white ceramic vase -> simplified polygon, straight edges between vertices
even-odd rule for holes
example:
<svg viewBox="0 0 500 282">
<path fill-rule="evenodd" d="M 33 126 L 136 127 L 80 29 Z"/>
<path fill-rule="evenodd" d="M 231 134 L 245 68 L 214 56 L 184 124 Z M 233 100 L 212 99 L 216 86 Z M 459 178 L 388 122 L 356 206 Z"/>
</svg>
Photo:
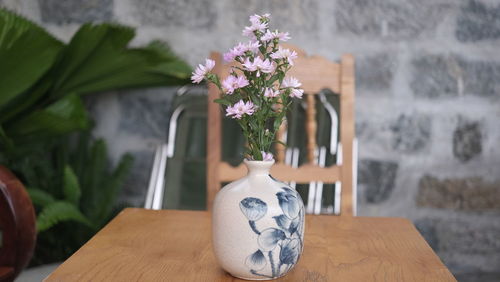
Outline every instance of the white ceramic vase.
<svg viewBox="0 0 500 282">
<path fill-rule="evenodd" d="M 217 194 L 213 205 L 212 226 L 212 237 L 214 252 L 219 263 L 227 272 L 236 277 L 249 280 L 271 280 L 285 275 L 296 265 L 303 250 L 304 230 L 304 206 L 299 194 L 288 185 L 273 178 L 269 175 L 269 170 L 275 161 L 250 161 L 244 160 L 249 172 L 246 176 L 223 187 Z"/>
</svg>

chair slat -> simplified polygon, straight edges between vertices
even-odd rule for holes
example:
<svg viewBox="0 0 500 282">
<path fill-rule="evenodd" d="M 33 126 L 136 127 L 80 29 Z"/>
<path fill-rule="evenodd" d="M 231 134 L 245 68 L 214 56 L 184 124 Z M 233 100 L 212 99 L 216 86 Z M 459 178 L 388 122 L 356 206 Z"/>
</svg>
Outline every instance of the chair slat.
<svg viewBox="0 0 500 282">
<path fill-rule="evenodd" d="M 309 56 L 301 49 L 289 44 L 285 44 L 285 47 L 293 50 L 298 53 L 298 57 L 294 62 L 294 67 L 286 74 L 289 76 L 297 77 L 302 84 L 302 88 L 307 93 L 316 94 L 326 88 L 331 90 L 336 93 L 340 93 L 340 64 L 331 61 L 324 57 L 315 55 L 313 56 Z"/>
<path fill-rule="evenodd" d="M 347 54 L 342 56 L 341 60 L 342 72 L 341 77 L 340 114 L 340 131 L 342 148 L 342 164 L 341 177 L 342 181 L 341 196 L 341 215 L 353 215 L 353 144 L 355 131 L 354 110 L 354 95 L 355 91 L 354 62 L 354 56 Z"/>
<path fill-rule="evenodd" d="M 280 181 L 294 181 L 297 183 L 307 183 L 311 182 L 311 175 L 314 175 L 314 180 L 326 183 L 334 183 L 340 180 L 340 167 L 335 165 L 323 168 L 313 164 L 305 164 L 297 168 L 293 168 L 292 166 L 284 164 L 275 164 L 272 168 L 270 172 L 272 176 Z M 236 180 L 246 175 L 247 170 L 244 164 L 241 164 L 235 167 L 232 166 L 226 162 L 221 162 L 218 167 L 219 174 L 218 176 L 221 182 L 228 182 Z"/>
<path fill-rule="evenodd" d="M 220 188 L 220 180 L 218 177 L 219 174 L 217 168 L 221 160 L 221 148 L 222 142 L 221 138 L 222 128 L 221 114 L 219 105 L 213 102 L 214 100 L 218 98 L 220 94 L 217 86 L 209 83 L 208 89 L 207 129 L 208 127 L 207 136 L 207 168 L 206 175 L 207 183 L 206 181 L 207 189 L 207 209 L 211 209 L 213 201 L 217 192 Z M 219 74 L 224 74 L 228 72 L 224 70 L 224 66 L 222 62 L 222 58 L 220 54 L 212 51 L 210 58 L 215 61 L 215 66 L 212 72 Z"/>
</svg>

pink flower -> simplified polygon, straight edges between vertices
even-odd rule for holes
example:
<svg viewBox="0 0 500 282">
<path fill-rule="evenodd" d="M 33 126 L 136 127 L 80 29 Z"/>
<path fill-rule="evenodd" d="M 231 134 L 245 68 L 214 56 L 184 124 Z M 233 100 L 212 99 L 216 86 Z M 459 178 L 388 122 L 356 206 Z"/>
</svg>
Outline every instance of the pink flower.
<svg viewBox="0 0 500 282">
<path fill-rule="evenodd" d="M 267 30 L 265 34 L 261 37 L 261 40 L 266 41 L 270 41 L 276 39 L 278 39 L 285 42 L 286 41 L 287 41 L 292 38 L 290 37 L 288 32 L 280 32 L 277 30 L 276 30 L 273 32 Z"/>
<path fill-rule="evenodd" d="M 225 92 L 229 95 L 233 94 L 234 90 L 247 86 L 250 83 L 244 75 L 237 76 L 230 75 L 222 82 L 222 86 Z"/>
<path fill-rule="evenodd" d="M 285 88 L 290 88 L 288 87 L 296 88 L 300 87 L 302 84 L 294 77 L 287 77 L 283 80 L 282 85 L 282 87 Z"/>
<path fill-rule="evenodd" d="M 258 41 L 249 41 L 247 44 L 239 43 L 228 52 L 223 55 L 224 59 L 225 62 L 229 62 L 233 61 L 236 57 L 241 56 L 245 54 L 245 52 L 250 51 L 254 53 L 256 53 L 261 45 Z"/>
<path fill-rule="evenodd" d="M 252 63 L 248 57 L 245 62 L 242 64 L 245 69 L 249 71 L 257 71 L 257 77 L 260 77 L 260 72 L 266 73 L 270 73 L 274 71 L 275 67 L 275 66 L 274 62 L 269 61 L 269 59 L 265 59 L 264 61 L 259 57 L 255 57 Z"/>
<path fill-rule="evenodd" d="M 249 21 L 253 24 L 251 25 L 255 24 L 260 23 L 261 16 L 256 14 L 255 15 L 251 15 L 249 18 Z"/>
<path fill-rule="evenodd" d="M 291 88 L 290 93 L 290 97 L 302 98 L 304 91 L 303 89 L 297 89 L 302 85 L 296 78 L 292 77 L 286 77 L 283 81 L 282 83 L 282 87 L 285 88 Z"/>
<path fill-rule="evenodd" d="M 224 61 L 229 62 L 230 62 L 236 58 L 237 57 L 242 55 L 246 52 L 247 48 L 246 48 L 245 44 L 244 44 L 240 42 L 236 46 L 229 50 L 229 52 L 228 52 L 223 55 L 224 59 Z"/>
<path fill-rule="evenodd" d="M 215 65 L 215 61 L 208 59 L 206 59 L 206 61 L 205 65 L 199 64 L 195 71 L 192 74 L 191 79 L 193 83 L 199 83 L 205 78 L 206 74 L 210 72 L 213 68 Z"/>
<path fill-rule="evenodd" d="M 261 19 L 268 19 L 270 18 L 270 14 L 269 13 L 265 13 L 267 14 L 259 15 L 256 14 L 249 17 L 249 21 L 253 24 L 262 22 L 261 21 Z"/>
<path fill-rule="evenodd" d="M 279 59 L 287 60 L 289 64 L 293 66 L 294 65 L 293 60 L 296 59 L 297 59 L 297 54 L 296 52 L 289 49 L 285 49 L 280 46 L 279 46 L 277 51 L 271 54 L 271 58 L 278 60 Z"/>
<path fill-rule="evenodd" d="M 264 162 L 265 161 L 272 161 L 274 160 L 273 155 L 273 154 L 269 152 L 267 153 L 263 151 L 261 151 L 262 157 Z"/>
<path fill-rule="evenodd" d="M 261 20 L 263 19 L 267 19 L 271 16 L 269 14 L 265 14 L 261 16 L 260 15 L 256 15 L 250 16 L 250 18 L 251 26 L 249 26 L 245 27 L 242 33 L 243 35 L 251 38 L 255 38 L 255 32 L 257 31 L 264 32 L 264 30 L 268 28 L 268 23 L 264 21 Z"/>
<path fill-rule="evenodd" d="M 245 102 L 242 100 L 239 101 L 232 106 L 228 106 L 226 110 L 226 116 L 232 116 L 233 119 L 241 119 L 244 114 L 249 115 L 249 116 L 253 114 L 255 110 L 255 106 L 254 105 L 251 101 Z"/>
<path fill-rule="evenodd" d="M 259 41 L 249 41 L 246 46 L 247 50 L 252 52 L 254 53 L 258 52 L 259 48 L 261 45 Z"/>
<path fill-rule="evenodd" d="M 304 91 L 303 89 L 299 89 L 293 88 L 291 91 L 289 96 L 291 97 L 302 98 Z"/>
<path fill-rule="evenodd" d="M 245 27 L 243 31 L 242 32 L 243 35 L 248 37 L 251 38 L 255 38 L 255 36 L 254 32 L 257 31 L 263 32 L 267 27 L 268 24 L 266 23 L 261 23 L 254 25 Z"/>
<path fill-rule="evenodd" d="M 278 90 L 274 90 L 271 88 L 266 88 L 264 94 L 265 97 L 273 98 L 279 96 L 279 94 L 280 94 Z"/>
</svg>

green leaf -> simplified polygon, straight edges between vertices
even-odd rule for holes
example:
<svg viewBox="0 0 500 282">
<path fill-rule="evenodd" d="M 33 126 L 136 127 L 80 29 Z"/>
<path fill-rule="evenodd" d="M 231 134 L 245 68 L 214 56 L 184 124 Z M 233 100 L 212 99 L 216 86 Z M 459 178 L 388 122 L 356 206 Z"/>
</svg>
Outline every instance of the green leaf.
<svg viewBox="0 0 500 282">
<path fill-rule="evenodd" d="M 255 160 L 259 161 L 262 160 L 262 154 L 256 146 L 252 146 L 251 151 L 252 149 L 252 155 L 254 159 Z"/>
<path fill-rule="evenodd" d="M 218 99 L 214 99 L 213 102 L 224 105 L 229 106 L 232 104 L 227 100 L 219 98 Z"/>
<path fill-rule="evenodd" d="M 4 107 L 7 103 L 23 92 L 28 89 L 39 79 L 44 75 L 53 64 L 63 46 L 63 44 L 49 34 L 43 29 L 22 17 L 5 9 L 0 9 L 0 104 L 0 108 Z"/>
<path fill-rule="evenodd" d="M 77 176 L 75 174 L 73 170 L 70 166 L 66 165 L 64 169 L 64 178 L 63 189 L 64 195 L 66 200 L 74 204 L 74 205 L 78 205 L 81 194 L 81 191 Z"/>
<path fill-rule="evenodd" d="M 277 116 L 274 121 L 273 124 L 274 131 L 280 130 L 279 129 L 280 125 L 281 127 L 282 121 L 282 114 L 281 114 Z"/>
<path fill-rule="evenodd" d="M 81 213 L 75 205 L 69 202 L 65 201 L 58 201 L 51 203 L 44 208 L 43 208 L 37 218 L 37 231 L 42 232 L 49 229 L 55 225 L 61 222 L 71 221 L 75 221 L 83 224 L 91 228 L 94 228 L 93 224 Z"/>
<path fill-rule="evenodd" d="M 11 148 L 13 145 L 12 141 L 6 134 L 1 125 L 0 128 L 0 147 L 2 150 L 2 151 L 6 149 L 7 148 Z"/>
<path fill-rule="evenodd" d="M 272 86 L 274 82 L 280 78 L 280 73 L 278 73 L 274 75 L 266 82 L 266 84 L 269 88 L 270 87 Z"/>
<path fill-rule="evenodd" d="M 187 64 L 178 58 L 165 46 L 155 43 L 145 48 L 128 49 L 127 45 L 134 35 L 134 29 L 114 24 L 86 24 L 81 27 L 62 54 L 62 59 L 56 66 L 57 70 L 54 75 L 57 79 L 53 90 L 52 97 L 61 97 L 69 93 L 85 94 L 99 92 L 113 89 L 150 86 L 160 86 L 186 83 L 190 75 L 191 69 Z"/>
<path fill-rule="evenodd" d="M 42 77 L 38 82 L 29 89 L 16 97 L 9 102 L 8 105 L 0 110 L 0 123 L 7 123 L 11 120 L 16 118 L 17 115 L 22 116 L 23 111 L 29 110 L 38 103 L 41 103 L 43 100 L 43 96 L 47 94 L 47 90 L 48 91 L 52 84 L 50 77 L 46 75 L 47 76 Z"/>
<path fill-rule="evenodd" d="M 286 146 L 288 145 L 283 142 L 279 140 L 274 140 L 273 142 L 280 144 L 286 147 L 288 147 Z"/>
<path fill-rule="evenodd" d="M 181 79 L 189 79 L 191 75 L 192 69 L 190 65 L 176 55 L 170 48 L 167 43 L 160 41 L 154 40 L 145 48 L 155 53 L 163 59 L 159 66 L 155 69 L 165 74 Z"/>
<path fill-rule="evenodd" d="M 98 199 L 97 209 L 98 211 L 97 215 L 99 222 L 100 226 L 106 223 L 110 216 L 113 207 L 117 197 L 120 190 L 123 185 L 126 178 L 128 176 L 133 163 L 133 158 L 129 153 L 123 156 L 113 174 L 109 176 L 103 188 L 102 186 L 102 195 Z"/>
<path fill-rule="evenodd" d="M 44 207 L 54 202 L 55 202 L 55 200 L 53 196 L 49 193 L 43 190 L 35 188 L 28 188 L 27 191 L 34 205 L 41 207 Z"/>
<path fill-rule="evenodd" d="M 108 171 L 107 148 L 105 143 L 102 139 L 98 139 L 92 144 L 86 163 L 87 167 L 82 179 L 82 187 L 84 190 L 85 196 L 82 200 L 82 211 L 87 215 L 92 215 L 96 212 L 97 206 L 97 199 L 101 196 L 102 190 L 107 188 L 103 184 L 103 180 L 108 177 Z"/>
<path fill-rule="evenodd" d="M 80 98 L 74 94 L 65 97 L 50 105 L 46 108 L 41 110 L 35 111 L 29 115 L 13 123 L 9 124 L 5 131 L 10 137 L 15 136 L 17 137 L 30 135 L 39 137 L 42 136 L 62 134 L 77 130 L 86 129 L 89 125 L 86 110 Z"/>
</svg>

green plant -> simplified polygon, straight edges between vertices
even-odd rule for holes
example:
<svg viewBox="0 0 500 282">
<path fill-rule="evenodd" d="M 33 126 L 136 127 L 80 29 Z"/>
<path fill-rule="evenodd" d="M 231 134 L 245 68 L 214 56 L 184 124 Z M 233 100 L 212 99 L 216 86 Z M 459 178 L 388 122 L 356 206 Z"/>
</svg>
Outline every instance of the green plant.
<svg viewBox="0 0 500 282">
<path fill-rule="evenodd" d="M 71 254 L 109 221 L 114 215 L 116 210 L 114 204 L 121 186 L 131 167 L 132 159 L 131 155 L 125 155 L 114 169 L 110 169 L 106 146 L 103 140 L 92 140 L 88 131 L 77 135 L 62 138 L 54 149 L 48 152 L 39 152 L 35 155 L 26 158 L 21 162 L 13 163 L 12 169 L 24 176 L 24 181 L 38 214 L 37 219 L 38 241 L 35 259 L 35 263 L 40 263 L 64 259 Z"/>
<path fill-rule="evenodd" d="M 0 9 L 0 75 L 0 145 L 10 153 L 19 150 L 24 153 L 21 145 L 37 143 L 43 138 L 88 128 L 90 123 L 81 99 L 82 94 L 95 93 L 113 89 L 153 86 L 176 85 L 186 83 L 191 70 L 190 66 L 174 55 L 166 45 L 156 41 L 143 48 L 127 48 L 128 43 L 134 36 L 134 29 L 114 24 L 85 24 L 76 33 L 67 45 L 56 39 L 40 27 L 25 19 L 4 9 Z"/>
<path fill-rule="evenodd" d="M 89 133 L 92 124 L 82 99 L 83 95 L 117 89 L 156 86 L 177 85 L 187 83 L 191 70 L 190 66 L 180 59 L 163 43 L 155 41 L 142 48 L 129 48 L 128 44 L 135 34 L 132 28 L 115 24 L 83 24 L 67 45 L 51 35 L 41 27 L 22 17 L 4 9 L 0 10 L 0 163 L 12 169 L 27 186 L 37 210 L 37 220 L 39 236 L 36 254 L 37 264 L 64 259 L 77 249 L 108 221 L 113 212 L 116 196 L 131 163 L 131 157 L 126 155 L 112 172 L 109 168 L 105 143 L 101 140 L 92 141 Z"/>
</svg>

